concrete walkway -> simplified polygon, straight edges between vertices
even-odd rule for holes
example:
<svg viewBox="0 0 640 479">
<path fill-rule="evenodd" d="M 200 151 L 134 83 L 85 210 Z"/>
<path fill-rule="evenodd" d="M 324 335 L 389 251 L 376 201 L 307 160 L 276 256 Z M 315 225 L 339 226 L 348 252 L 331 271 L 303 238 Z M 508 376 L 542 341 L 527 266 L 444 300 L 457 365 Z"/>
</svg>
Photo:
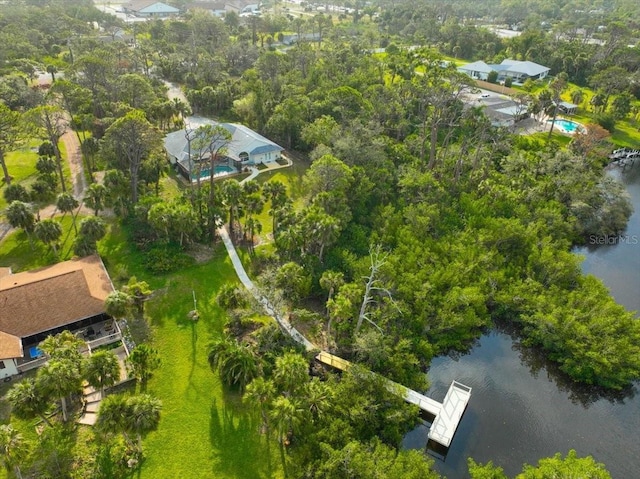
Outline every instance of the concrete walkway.
<svg viewBox="0 0 640 479">
<path fill-rule="evenodd" d="M 269 301 L 258 289 L 249 277 L 240 259 L 236 249 L 224 225 L 216 231 L 221 238 L 238 277 L 243 285 L 262 306 L 269 316 L 273 317 L 284 331 L 292 337 L 297 342 L 302 345 L 308 350 L 320 349 L 306 338 L 283 317 Z M 253 167 L 250 176 L 239 182 L 241 184 L 254 179 L 261 173 L 275 169 L 284 168 L 292 165 L 291 160 L 287 158 L 288 164 L 262 170 Z"/>
</svg>

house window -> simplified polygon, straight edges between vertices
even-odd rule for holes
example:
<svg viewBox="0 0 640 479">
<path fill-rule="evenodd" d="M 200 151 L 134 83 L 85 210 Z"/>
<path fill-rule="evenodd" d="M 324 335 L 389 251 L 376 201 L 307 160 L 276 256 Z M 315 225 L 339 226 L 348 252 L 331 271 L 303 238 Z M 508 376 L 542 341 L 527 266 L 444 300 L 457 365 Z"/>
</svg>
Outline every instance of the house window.
<svg viewBox="0 0 640 479">
<path fill-rule="evenodd" d="M 5 361 L 0 361 L 0 369 L 5 369 L 6 367 L 5 363 L 3 362 Z"/>
</svg>

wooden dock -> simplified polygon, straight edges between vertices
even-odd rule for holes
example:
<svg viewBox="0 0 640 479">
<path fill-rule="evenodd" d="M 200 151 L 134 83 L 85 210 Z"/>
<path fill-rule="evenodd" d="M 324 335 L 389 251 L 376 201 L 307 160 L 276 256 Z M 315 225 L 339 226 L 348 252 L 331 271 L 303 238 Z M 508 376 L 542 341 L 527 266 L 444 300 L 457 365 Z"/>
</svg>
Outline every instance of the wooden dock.
<svg viewBox="0 0 640 479">
<path fill-rule="evenodd" d="M 401 394 L 408 403 L 416 405 L 422 410 L 434 416 L 428 438 L 445 447 L 449 447 L 470 398 L 471 388 L 455 381 L 452 382 L 442 403 L 390 380 L 384 379 L 388 390 L 397 394 Z M 315 356 L 317 361 L 342 371 L 346 371 L 352 365 L 349 361 L 324 351 Z"/>
</svg>

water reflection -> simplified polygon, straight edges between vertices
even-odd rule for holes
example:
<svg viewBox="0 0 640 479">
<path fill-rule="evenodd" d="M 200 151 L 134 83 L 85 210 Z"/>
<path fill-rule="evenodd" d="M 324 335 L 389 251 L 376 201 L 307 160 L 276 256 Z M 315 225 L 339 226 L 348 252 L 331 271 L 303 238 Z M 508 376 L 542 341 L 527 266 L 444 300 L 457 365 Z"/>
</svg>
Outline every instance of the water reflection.
<svg viewBox="0 0 640 479">
<path fill-rule="evenodd" d="M 432 386 L 427 394 L 435 399 L 443 399 L 451 380 L 455 379 L 473 388 L 472 396 L 452 444 L 443 460 L 436 460 L 436 468 L 449 478 L 467 478 L 467 456 L 483 463 L 491 460 L 504 468 L 507 474 L 514 476 L 520 471 L 524 463 L 535 464 L 541 458 L 575 449 L 582 455 L 592 454 L 598 461 L 606 464 L 614 478 L 635 478 L 640 467 L 637 445 L 640 441 L 640 402 L 633 389 L 619 394 L 604 394 L 596 388 L 577 387 L 533 350 L 522 345 L 512 331 L 501 328 L 484 335 L 467 355 L 456 357 L 442 357 L 434 359 L 429 376 Z M 403 447 L 426 450 L 428 425 L 422 424 L 404 438 Z"/>
<path fill-rule="evenodd" d="M 547 360 L 542 350 L 525 346 L 513 327 L 502 325 L 496 329 L 502 333 L 510 337 L 512 341 L 512 349 L 519 354 L 522 364 L 528 368 L 531 375 L 536 379 L 541 373 L 546 375 L 547 379 L 552 380 L 557 386 L 559 391 L 564 392 L 572 403 L 580 405 L 587 410 L 592 403 L 601 400 L 605 400 L 611 403 L 623 404 L 626 400 L 633 399 L 637 391 L 637 387 L 631 386 L 619 391 L 614 391 L 595 386 L 576 383 L 570 377 L 560 370 L 558 364 Z"/>
<path fill-rule="evenodd" d="M 596 460 L 605 464 L 615 479 L 640 478 L 640 456 L 637 451 L 640 440 L 640 399 L 635 386 L 619 392 L 604 391 L 598 388 L 575 384 L 539 351 L 524 346 L 513 329 L 502 326 L 484 335 L 466 354 L 436 358 L 428 375 L 432 385 L 427 394 L 435 399 L 442 399 L 451 381 L 455 379 L 473 388 L 471 399 L 446 457 L 436 462 L 436 468 L 450 479 L 467 478 L 467 456 L 483 463 L 491 461 L 503 467 L 509 476 L 515 476 L 525 463 L 536 464 L 540 458 L 576 449 L 579 455 L 593 455 Z M 640 242 L 624 241 L 614 245 L 591 245 L 576 251 L 584 256 L 583 271 L 597 276 L 609 287 L 614 298 L 630 310 L 640 311 Z M 629 221 L 625 236 L 640 239 L 640 167 L 622 173 L 614 169 L 609 173 L 624 183 L 630 195 L 635 210 Z M 424 450 L 427 442 L 428 427 L 424 423 L 406 436 L 402 446 Z"/>
</svg>

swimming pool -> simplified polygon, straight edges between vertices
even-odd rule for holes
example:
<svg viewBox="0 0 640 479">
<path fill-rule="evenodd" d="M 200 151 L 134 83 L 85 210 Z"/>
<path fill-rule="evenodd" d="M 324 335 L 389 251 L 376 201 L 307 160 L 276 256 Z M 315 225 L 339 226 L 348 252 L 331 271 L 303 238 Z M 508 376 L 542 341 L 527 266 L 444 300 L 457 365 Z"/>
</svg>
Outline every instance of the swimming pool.
<svg viewBox="0 0 640 479">
<path fill-rule="evenodd" d="M 554 126 L 554 129 L 556 129 L 563 133 L 569 134 L 573 134 L 577 131 L 583 132 L 585 128 L 581 124 L 570 120 L 560 119 L 556 119 Z M 547 123 L 551 123 L 553 121 L 548 119 Z"/>
<path fill-rule="evenodd" d="M 225 165 L 216 165 L 214 168 L 214 177 L 223 176 L 236 172 L 235 168 Z M 200 179 L 209 178 L 210 174 L 208 168 L 200 170 Z"/>
</svg>

